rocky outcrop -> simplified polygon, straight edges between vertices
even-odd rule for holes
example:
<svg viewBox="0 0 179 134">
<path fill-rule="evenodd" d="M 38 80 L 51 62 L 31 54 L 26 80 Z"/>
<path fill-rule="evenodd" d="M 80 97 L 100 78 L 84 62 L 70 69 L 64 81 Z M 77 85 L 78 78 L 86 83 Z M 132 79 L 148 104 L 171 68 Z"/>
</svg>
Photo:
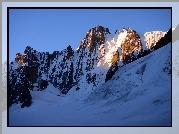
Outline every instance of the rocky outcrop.
<svg viewBox="0 0 179 134">
<path fill-rule="evenodd" d="M 15 60 L 18 64 L 18 67 L 25 66 L 25 62 L 26 54 L 22 54 L 18 53 L 17 52 Z"/>
<path fill-rule="evenodd" d="M 140 38 L 140 37 L 137 33 L 137 32 L 129 28 L 128 27 L 127 34 L 127 35 L 124 41 L 121 45 L 122 53 L 122 61 L 125 61 L 127 56 L 133 54 L 135 52 L 140 52 L 142 49 L 142 44 Z"/>
<path fill-rule="evenodd" d="M 110 33 L 108 28 L 104 28 L 104 27 L 98 25 L 97 27 L 91 29 L 87 32 L 86 37 L 82 40 L 80 44 L 80 48 L 85 47 L 83 46 L 88 46 L 92 52 L 99 44 L 101 44 L 105 42 L 105 35 L 110 34 L 112 33 Z"/>
<path fill-rule="evenodd" d="M 119 68 L 119 67 L 117 63 L 117 62 L 111 66 L 108 71 L 106 75 L 105 82 L 106 82 L 112 78 L 112 77 Z"/>
</svg>

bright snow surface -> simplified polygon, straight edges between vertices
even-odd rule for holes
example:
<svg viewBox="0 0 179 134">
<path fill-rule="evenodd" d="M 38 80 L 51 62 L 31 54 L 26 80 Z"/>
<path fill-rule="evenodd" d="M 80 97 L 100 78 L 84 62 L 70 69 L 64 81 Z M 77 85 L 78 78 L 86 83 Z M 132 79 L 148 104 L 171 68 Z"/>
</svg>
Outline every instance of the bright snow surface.
<svg viewBox="0 0 179 134">
<path fill-rule="evenodd" d="M 139 59 L 120 68 L 111 79 L 106 83 L 93 90 L 85 90 L 81 89 L 77 91 L 72 88 L 67 95 L 60 95 L 59 90 L 55 88 L 50 84 L 47 89 L 43 91 L 31 91 L 32 98 L 33 102 L 31 106 L 27 108 L 27 107 L 21 109 L 19 105 L 13 105 L 10 109 L 9 116 L 9 120 L 10 126 L 171 126 L 171 76 L 162 70 L 165 68 L 167 60 L 171 58 L 171 43 L 146 56 Z"/>
</svg>

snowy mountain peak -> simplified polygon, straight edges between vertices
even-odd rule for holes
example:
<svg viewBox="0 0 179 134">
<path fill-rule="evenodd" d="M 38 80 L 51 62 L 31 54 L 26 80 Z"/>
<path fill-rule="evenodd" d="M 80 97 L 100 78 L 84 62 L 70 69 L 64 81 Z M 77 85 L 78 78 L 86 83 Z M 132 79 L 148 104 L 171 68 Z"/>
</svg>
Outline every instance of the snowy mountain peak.
<svg viewBox="0 0 179 134">
<path fill-rule="evenodd" d="M 143 48 L 140 37 L 136 31 L 131 28 L 125 29 L 124 27 L 121 31 L 117 31 L 114 35 L 110 33 L 108 28 L 103 27 L 99 25 L 89 30 L 84 38 L 81 42 L 79 47 L 74 51 L 70 45 L 61 51 L 54 51 L 51 55 L 47 52 L 39 52 L 28 46 L 26 48 L 23 55 L 17 53 L 17 61 L 22 61 L 22 63 L 25 63 L 24 66 L 20 66 L 17 69 L 17 62 L 13 61 L 10 65 L 9 72 L 9 84 L 11 92 L 10 104 L 17 103 L 21 100 L 23 106 L 28 106 L 31 102 L 31 98 L 29 95 L 29 91 L 34 90 L 35 87 L 38 90 L 44 90 L 50 85 L 57 89 L 60 94 L 64 94 L 66 95 L 70 92 L 80 95 L 88 94 L 90 91 L 95 89 L 103 84 L 112 78 L 112 77 L 119 68 L 143 56 L 145 56 L 155 50 L 169 43 L 171 37 L 170 32 L 166 33 L 163 39 L 159 40 L 156 44 L 156 46 L 150 47 L 150 49 L 143 52 Z M 28 97 L 28 100 L 24 100 L 24 98 Z M 21 96 L 18 99 L 17 96 Z"/>
<path fill-rule="evenodd" d="M 98 25 L 98 26 L 95 27 L 90 29 L 87 33 L 85 37 L 81 42 L 80 44 L 80 48 L 82 48 L 87 46 L 91 49 L 89 50 L 94 50 L 96 46 L 97 48 L 98 44 L 104 43 L 105 41 L 105 35 L 110 34 L 109 29 Z"/>
<path fill-rule="evenodd" d="M 158 41 L 163 37 L 165 36 L 165 35 L 168 31 L 167 32 L 157 31 L 153 31 L 151 32 L 147 32 L 144 34 L 145 40 L 143 40 L 147 42 L 146 43 L 147 49 L 149 49 L 154 46 L 155 46 Z"/>
</svg>

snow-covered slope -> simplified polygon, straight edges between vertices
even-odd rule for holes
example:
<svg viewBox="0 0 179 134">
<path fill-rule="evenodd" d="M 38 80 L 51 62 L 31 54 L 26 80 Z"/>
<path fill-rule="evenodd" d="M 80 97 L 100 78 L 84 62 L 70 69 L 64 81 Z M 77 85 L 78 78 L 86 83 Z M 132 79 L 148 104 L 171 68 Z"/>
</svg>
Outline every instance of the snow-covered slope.
<svg viewBox="0 0 179 134">
<path fill-rule="evenodd" d="M 171 102 L 171 47 L 171 29 L 149 50 L 145 49 L 144 41 L 141 41 L 139 34 L 135 31 L 129 28 L 118 32 L 114 34 L 110 33 L 108 28 L 98 26 L 89 30 L 77 49 L 74 52 L 70 46 L 61 51 L 54 51 L 51 55 L 47 52 L 39 52 L 28 46 L 26 48 L 23 54 L 18 53 L 14 61 L 9 64 L 9 80 L 7 84 L 8 88 L 8 102 L 10 110 L 10 125 L 24 125 L 31 126 L 35 125 L 39 126 L 43 125 L 52 126 L 105 126 L 126 126 L 134 125 L 139 126 L 169 126 L 171 122 Z"/>
<path fill-rule="evenodd" d="M 81 78 L 80 82 L 82 90 L 76 90 L 75 86 L 72 87 L 66 95 L 62 95 L 59 89 L 54 87 L 53 84 L 49 84 L 45 90 L 41 91 L 36 91 L 35 88 L 31 93 L 33 103 L 30 107 L 20 108 L 20 104 L 13 104 L 10 108 L 9 120 L 10 126 L 171 126 L 171 76 L 170 71 L 171 57 L 171 42 L 169 44 L 160 48 L 146 56 L 119 68 L 112 78 L 105 83 L 101 83 L 98 87 L 89 90 L 93 85 L 82 84 L 86 80 Z"/>
</svg>

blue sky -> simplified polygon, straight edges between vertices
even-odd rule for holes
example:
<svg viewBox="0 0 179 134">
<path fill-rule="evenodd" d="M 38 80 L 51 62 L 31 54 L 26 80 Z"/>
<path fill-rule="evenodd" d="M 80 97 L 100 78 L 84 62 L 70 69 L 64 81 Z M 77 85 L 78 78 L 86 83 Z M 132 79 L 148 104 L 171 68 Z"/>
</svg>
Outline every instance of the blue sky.
<svg viewBox="0 0 179 134">
<path fill-rule="evenodd" d="M 157 30 L 164 31 L 168 31 L 171 26 L 171 10 L 167 9 L 10 9 L 9 16 L 9 55 L 10 61 L 14 60 L 15 56 L 17 52 L 23 53 L 26 46 L 30 46 L 36 50 L 42 52 L 48 52 L 59 51 L 66 48 L 70 44 L 74 50 L 79 46 L 80 42 L 85 36 L 87 31 L 92 28 L 98 25 L 101 25 L 105 27 L 108 27 L 111 33 L 115 33 L 115 30 L 119 30 L 130 27 L 141 34 L 148 32 Z"/>
</svg>

